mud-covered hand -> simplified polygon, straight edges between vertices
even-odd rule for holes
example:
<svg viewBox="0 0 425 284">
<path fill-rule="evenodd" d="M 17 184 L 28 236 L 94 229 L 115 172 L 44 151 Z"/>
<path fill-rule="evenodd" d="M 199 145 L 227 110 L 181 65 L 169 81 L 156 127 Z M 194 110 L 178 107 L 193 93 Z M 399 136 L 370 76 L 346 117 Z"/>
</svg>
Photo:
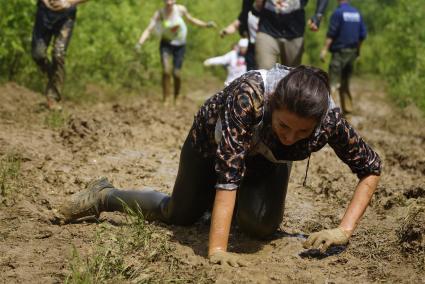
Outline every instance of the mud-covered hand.
<svg viewBox="0 0 425 284">
<path fill-rule="evenodd" d="M 319 249 L 323 254 L 331 245 L 344 245 L 348 243 L 349 239 L 349 235 L 341 228 L 339 227 L 334 229 L 324 230 L 311 234 L 308 239 L 304 242 L 303 247 L 306 249 L 314 248 L 312 249 Z"/>
<path fill-rule="evenodd" d="M 210 262 L 216 264 L 225 265 L 229 265 L 233 267 L 243 267 L 248 265 L 248 263 L 240 258 L 240 256 L 234 253 L 227 252 L 223 251 L 218 251 L 209 256 L 209 258 Z"/>
</svg>

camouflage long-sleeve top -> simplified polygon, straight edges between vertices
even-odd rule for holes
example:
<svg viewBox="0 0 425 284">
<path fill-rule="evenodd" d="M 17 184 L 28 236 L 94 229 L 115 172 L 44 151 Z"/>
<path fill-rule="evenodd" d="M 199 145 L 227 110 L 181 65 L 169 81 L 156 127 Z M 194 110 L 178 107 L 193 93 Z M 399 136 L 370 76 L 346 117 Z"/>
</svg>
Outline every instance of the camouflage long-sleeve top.
<svg viewBox="0 0 425 284">
<path fill-rule="evenodd" d="M 215 157 L 216 162 L 217 182 L 216 188 L 234 190 L 238 188 L 245 173 L 245 158 L 249 155 L 258 153 L 262 154 L 273 162 L 292 161 L 307 159 L 312 152 L 316 152 L 329 143 L 337 155 L 359 178 L 369 175 L 381 175 L 381 161 L 378 155 L 356 132 L 353 128 L 343 117 L 339 109 L 332 104 L 327 114 L 310 137 L 299 141 L 292 145 L 288 146 L 283 145 L 271 129 L 271 116 L 268 99 L 278 82 L 291 70 L 281 65 L 277 65 L 273 69 L 267 70 L 250 71 L 237 79 L 224 89 L 207 100 L 201 108 L 195 117 L 191 132 L 194 147 L 206 157 Z"/>
</svg>

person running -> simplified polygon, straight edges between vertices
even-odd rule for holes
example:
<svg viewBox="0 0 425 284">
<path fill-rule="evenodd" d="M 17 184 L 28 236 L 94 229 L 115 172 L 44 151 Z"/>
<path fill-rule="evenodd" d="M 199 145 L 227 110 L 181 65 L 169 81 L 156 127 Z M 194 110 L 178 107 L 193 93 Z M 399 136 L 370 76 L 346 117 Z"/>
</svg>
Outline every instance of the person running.
<svg viewBox="0 0 425 284">
<path fill-rule="evenodd" d="M 248 39 L 244 38 L 239 40 L 239 42 L 234 46 L 233 50 L 221 56 L 210 58 L 204 61 L 204 66 L 222 65 L 227 67 L 228 74 L 224 84 L 226 86 L 232 82 L 235 79 L 239 77 L 244 74 L 247 70 L 247 66 L 245 58 L 247 51 L 249 43 Z"/>
<path fill-rule="evenodd" d="M 86 190 L 75 194 L 60 207 L 65 222 L 74 221 L 82 217 L 93 215 L 97 216 L 103 211 L 125 211 L 126 205 L 137 211 L 139 207 L 147 219 L 178 225 L 191 225 L 208 210 L 212 210 L 208 249 L 208 255 L 212 263 L 227 263 L 235 266 L 242 265 L 243 261 L 235 254 L 227 251 L 232 215 L 242 231 L 254 237 L 262 239 L 274 233 L 282 222 L 285 200 L 292 162 L 309 158 L 312 152 L 320 151 L 327 143 L 359 179 L 353 197 L 340 224 L 337 228 L 312 233 L 304 244 L 305 248 L 319 248 L 323 253 L 329 246 L 347 244 L 369 203 L 378 183 L 381 170 L 381 161 L 377 153 L 367 144 L 344 118 L 331 99 L 327 74 L 319 69 L 302 65 L 294 68 L 277 65 L 269 70 L 249 71 L 207 100 L 198 112 L 181 151 L 178 173 L 171 196 L 154 190 L 118 190 L 104 178 L 91 182 Z"/>
<path fill-rule="evenodd" d="M 348 0 L 338 0 L 339 5 L 332 15 L 330 21 L 325 43 L 320 55 L 321 60 L 324 61 L 329 50 L 332 54 L 331 60 L 329 66 L 329 73 L 331 85 L 332 95 L 335 100 L 339 97 L 340 104 L 344 113 L 348 114 L 353 111 L 352 98 L 349 86 L 349 81 L 353 71 L 355 59 L 359 56 L 361 44 L 365 39 L 367 35 L 366 27 L 359 11 L 351 5 Z"/>
<path fill-rule="evenodd" d="M 61 99 L 65 76 L 65 57 L 67 48 L 71 38 L 74 24 L 76 20 L 77 5 L 89 0 L 38 0 L 37 5 L 37 9 L 32 36 L 32 55 L 33 59 L 37 64 L 43 73 L 47 75 L 48 81 L 45 91 L 48 109 L 57 110 L 61 109 L 59 102 Z M 52 52 L 52 58 L 50 61 L 47 54 L 48 48 L 51 42 L 54 37 Z"/>
<path fill-rule="evenodd" d="M 233 22 L 225 28 L 220 31 L 220 36 L 223 37 L 234 33 L 239 30 L 240 35 L 249 39 L 249 44 L 247 52 L 245 56 L 248 71 L 257 69 L 257 65 L 255 59 L 255 47 L 256 35 L 258 28 L 259 17 L 263 4 L 263 0 L 242 0 L 242 9 L 239 15 L 238 19 Z"/>
<path fill-rule="evenodd" d="M 216 26 L 214 22 L 212 21 L 205 22 L 194 17 L 190 14 L 185 6 L 176 4 L 176 0 L 164 0 L 165 7 L 155 12 L 148 26 L 142 34 L 135 48 L 140 48 L 148 38 L 155 27 L 161 35 L 160 48 L 161 61 L 163 70 L 162 82 L 163 96 L 164 102 L 168 104 L 170 96 L 171 82 L 171 75 L 173 76 L 174 82 L 174 101 L 177 99 L 180 92 L 181 82 L 181 72 L 186 46 L 187 27 L 183 18 L 187 19 L 191 23 L 199 27 L 212 28 Z M 171 67 L 170 59 L 173 58 L 173 67 Z"/>
<path fill-rule="evenodd" d="M 264 0 L 264 6 L 260 15 L 259 29 L 257 34 L 256 45 L 256 61 L 260 69 L 269 69 L 276 63 L 279 57 L 282 64 L 289 66 L 298 66 L 301 62 L 304 49 L 304 39 L 303 37 L 306 24 L 305 13 L 304 7 L 308 4 L 308 0 Z M 309 29 L 317 32 L 322 16 L 326 9 L 329 0 L 317 0 L 316 10 L 314 15 L 308 22 Z"/>
</svg>

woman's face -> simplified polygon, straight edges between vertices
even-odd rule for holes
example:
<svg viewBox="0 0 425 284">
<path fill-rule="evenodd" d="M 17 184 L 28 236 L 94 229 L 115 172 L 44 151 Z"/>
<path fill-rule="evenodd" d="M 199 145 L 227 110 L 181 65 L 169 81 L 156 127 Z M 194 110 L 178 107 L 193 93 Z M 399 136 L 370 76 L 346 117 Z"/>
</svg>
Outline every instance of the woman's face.
<svg viewBox="0 0 425 284">
<path fill-rule="evenodd" d="M 274 132 L 277 136 L 281 143 L 288 146 L 293 144 L 300 140 L 307 138 L 312 134 L 316 127 L 318 123 L 315 118 L 307 118 L 301 117 L 285 108 L 278 110 L 274 110 L 272 114 L 272 128 Z"/>
</svg>

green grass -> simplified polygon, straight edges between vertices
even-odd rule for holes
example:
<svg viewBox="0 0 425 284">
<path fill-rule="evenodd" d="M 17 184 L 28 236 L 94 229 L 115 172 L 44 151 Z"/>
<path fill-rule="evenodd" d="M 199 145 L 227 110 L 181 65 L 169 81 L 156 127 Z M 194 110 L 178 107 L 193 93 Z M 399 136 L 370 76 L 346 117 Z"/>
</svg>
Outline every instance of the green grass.
<svg viewBox="0 0 425 284">
<path fill-rule="evenodd" d="M 115 282 L 126 280 L 134 280 L 143 275 L 148 265 L 160 258 L 167 256 L 170 250 L 167 237 L 159 234 L 154 234 L 152 228 L 146 224 L 145 219 L 140 209 L 136 211 L 125 205 L 129 226 L 117 227 L 111 225 L 107 223 L 100 223 L 93 249 L 94 253 L 83 258 L 75 247 L 72 248 L 72 252 L 70 264 L 70 272 L 64 283 L 76 284 Z M 132 254 L 138 257 L 137 265 L 134 265 Z M 158 275 L 151 275 L 152 279 L 156 278 Z"/>
<path fill-rule="evenodd" d="M 63 127 L 66 123 L 68 120 L 69 116 L 66 112 L 62 111 L 49 111 L 46 115 L 44 122 L 46 126 L 52 129 L 59 129 Z"/>
<path fill-rule="evenodd" d="M 13 197 L 19 189 L 21 181 L 20 180 L 21 157 L 18 153 L 12 152 L 5 155 L 5 156 L 0 159 L 0 203 L 7 204 L 7 201 Z"/>
</svg>

